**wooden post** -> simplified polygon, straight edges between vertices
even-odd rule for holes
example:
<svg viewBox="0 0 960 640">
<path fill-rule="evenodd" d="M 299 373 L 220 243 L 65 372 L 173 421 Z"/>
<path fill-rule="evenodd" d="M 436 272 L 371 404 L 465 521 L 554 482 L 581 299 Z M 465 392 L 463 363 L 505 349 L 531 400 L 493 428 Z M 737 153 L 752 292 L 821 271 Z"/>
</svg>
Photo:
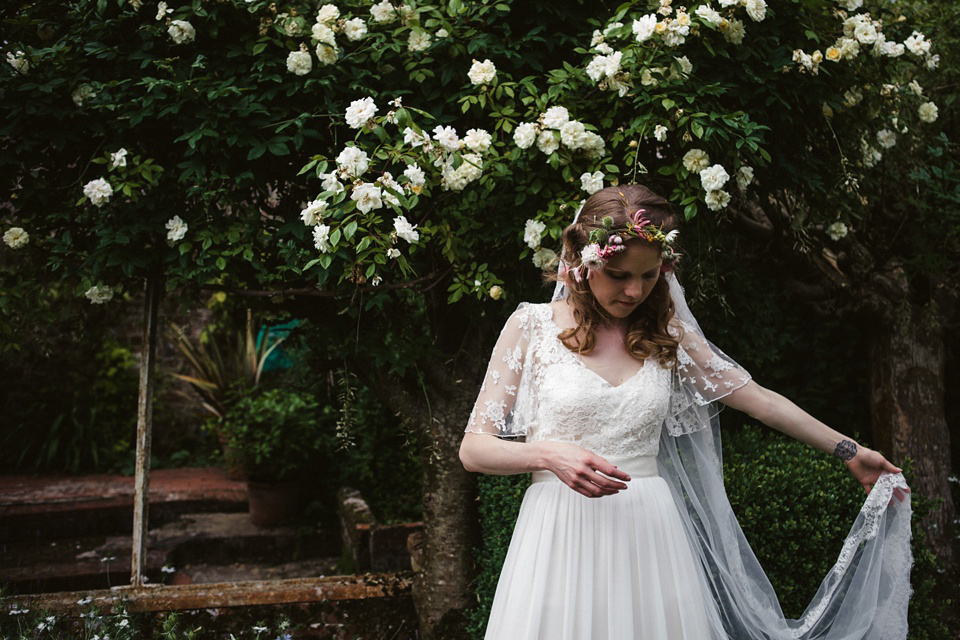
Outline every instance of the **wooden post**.
<svg viewBox="0 0 960 640">
<path fill-rule="evenodd" d="M 140 589 L 144 584 L 144 565 L 147 553 L 149 474 L 152 434 L 153 365 L 156 351 L 157 333 L 157 322 L 161 283 L 160 278 L 153 274 L 147 277 L 145 288 L 143 333 L 141 346 L 136 451 L 136 463 L 133 534 L 131 562 L 131 587 Z"/>
</svg>

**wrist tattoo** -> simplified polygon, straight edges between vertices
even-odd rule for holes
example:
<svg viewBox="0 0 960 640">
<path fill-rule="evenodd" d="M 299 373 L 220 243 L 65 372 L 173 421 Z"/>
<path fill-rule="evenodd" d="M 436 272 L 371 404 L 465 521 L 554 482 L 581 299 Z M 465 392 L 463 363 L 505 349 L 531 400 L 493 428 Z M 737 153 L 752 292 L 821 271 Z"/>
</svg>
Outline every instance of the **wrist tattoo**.
<svg viewBox="0 0 960 640">
<path fill-rule="evenodd" d="M 837 444 L 833 454 L 844 461 L 849 461 L 855 457 L 857 450 L 857 446 L 852 440 L 842 440 Z"/>
</svg>

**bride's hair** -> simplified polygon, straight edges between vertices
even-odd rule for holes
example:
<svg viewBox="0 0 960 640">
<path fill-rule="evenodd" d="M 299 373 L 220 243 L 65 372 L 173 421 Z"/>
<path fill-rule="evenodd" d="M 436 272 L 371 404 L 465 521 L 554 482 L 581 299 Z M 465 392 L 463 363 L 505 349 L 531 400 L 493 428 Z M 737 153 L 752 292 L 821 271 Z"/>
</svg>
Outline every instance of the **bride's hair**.
<svg viewBox="0 0 960 640">
<path fill-rule="evenodd" d="M 602 228 L 604 217 L 613 218 L 613 228 L 627 228 L 628 216 L 640 209 L 644 209 L 644 217 L 666 233 L 675 229 L 677 216 L 671 204 L 645 187 L 638 185 L 609 186 L 597 192 L 586 200 L 577 222 L 566 227 L 563 233 L 563 260 L 569 268 L 563 279 L 568 291 L 576 326 L 563 331 L 557 336 L 563 345 L 572 351 L 583 354 L 589 353 L 596 345 L 595 328 L 611 321 L 610 316 L 595 299 L 585 278 L 579 283 L 573 275 L 573 270 L 581 266 L 581 252 L 587 244 L 592 229 Z M 650 294 L 629 317 L 625 343 L 629 353 L 640 361 L 654 356 L 664 366 L 674 366 L 679 341 L 667 330 L 675 311 L 668 284 L 661 274 Z M 670 264 L 664 262 L 664 268 L 671 268 Z"/>
</svg>

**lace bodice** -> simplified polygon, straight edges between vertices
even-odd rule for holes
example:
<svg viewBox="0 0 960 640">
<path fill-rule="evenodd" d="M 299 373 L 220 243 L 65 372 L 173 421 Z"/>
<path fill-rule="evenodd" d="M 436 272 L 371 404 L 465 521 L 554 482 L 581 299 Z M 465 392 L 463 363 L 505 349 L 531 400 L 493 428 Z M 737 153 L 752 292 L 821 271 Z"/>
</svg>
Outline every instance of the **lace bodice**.
<svg viewBox="0 0 960 640">
<path fill-rule="evenodd" d="M 550 440 L 570 442 L 605 456 L 657 455 L 661 428 L 665 425 L 672 433 L 688 432 L 697 427 L 677 419 L 690 404 L 703 404 L 745 383 L 750 376 L 734 365 L 711 354 L 703 367 L 696 366 L 701 352 L 707 358 L 707 350 L 701 347 L 701 337 L 693 332 L 682 337 L 676 369 L 663 368 L 655 359 L 648 359 L 634 375 L 619 385 L 613 385 L 589 368 L 579 356 L 565 347 L 557 337 L 561 330 L 553 321 L 553 307 L 549 304 L 521 305 L 508 322 L 495 349 L 467 430 L 504 436 L 526 436 L 527 441 Z"/>
</svg>

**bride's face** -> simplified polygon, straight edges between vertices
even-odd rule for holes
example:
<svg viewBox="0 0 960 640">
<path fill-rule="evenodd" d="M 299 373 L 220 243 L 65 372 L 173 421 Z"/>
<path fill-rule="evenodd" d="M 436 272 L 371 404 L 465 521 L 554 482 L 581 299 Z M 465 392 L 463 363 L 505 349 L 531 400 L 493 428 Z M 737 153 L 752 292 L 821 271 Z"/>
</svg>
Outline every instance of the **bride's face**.
<svg viewBox="0 0 960 640">
<path fill-rule="evenodd" d="M 659 246 L 640 239 L 633 239 L 625 243 L 626 249 L 610 257 L 605 268 L 594 273 L 588 281 L 588 285 L 596 300 L 612 318 L 626 318 L 647 298 L 659 278 L 662 261 Z"/>
</svg>

